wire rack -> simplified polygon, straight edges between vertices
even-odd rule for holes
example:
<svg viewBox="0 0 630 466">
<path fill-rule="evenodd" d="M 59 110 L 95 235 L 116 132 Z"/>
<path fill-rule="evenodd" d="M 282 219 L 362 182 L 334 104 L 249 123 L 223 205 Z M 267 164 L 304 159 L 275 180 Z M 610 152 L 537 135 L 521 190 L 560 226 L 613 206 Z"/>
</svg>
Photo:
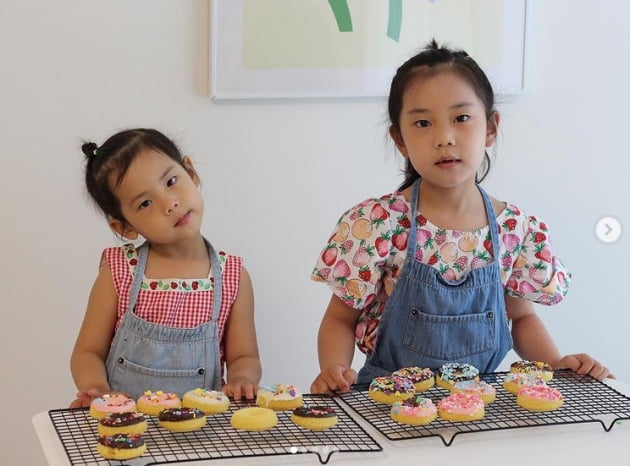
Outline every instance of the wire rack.
<svg viewBox="0 0 630 466">
<path fill-rule="evenodd" d="M 297 454 L 316 454 L 321 464 L 326 464 L 334 452 L 380 452 L 382 448 L 348 413 L 336 399 L 323 395 L 303 395 L 304 404 L 333 406 L 338 416 L 338 423 L 326 431 L 309 431 L 294 424 L 290 419 L 291 411 L 278 412 L 278 424 L 270 430 L 262 432 L 237 431 L 230 426 L 231 415 L 238 409 L 249 405 L 245 402 L 232 402 L 229 410 L 224 413 L 209 416 L 205 427 L 196 432 L 174 433 L 159 426 L 155 417 L 148 417 L 149 430 L 143 435 L 148 451 L 140 457 L 124 462 L 104 460 L 96 451 L 98 421 L 91 418 L 87 408 L 52 410 L 48 412 L 54 427 L 67 454 L 71 465 L 87 465 L 91 466 L 128 464 L 135 466 L 152 465 L 218 459 Z"/>
<path fill-rule="evenodd" d="M 457 434 L 538 426 L 599 422 L 607 433 L 615 423 L 623 419 L 630 419 L 630 399 L 607 385 L 589 376 L 578 375 L 570 370 L 560 370 L 554 372 L 554 378 L 547 384 L 561 390 L 564 398 L 564 404 L 560 409 L 548 412 L 531 412 L 516 404 L 516 396 L 503 389 L 502 382 L 508 372 L 501 372 L 482 374 L 481 378 L 496 387 L 496 400 L 487 406 L 485 416 L 482 420 L 466 422 L 450 422 L 439 418 L 425 426 L 410 426 L 400 424 L 390 418 L 390 406 L 373 401 L 367 394 L 367 385 L 355 386 L 356 390 L 340 395 L 341 399 L 389 440 L 401 440 L 439 436 L 446 447 L 450 445 Z M 436 403 L 449 394 L 446 390 L 435 386 L 422 394 Z"/>
</svg>

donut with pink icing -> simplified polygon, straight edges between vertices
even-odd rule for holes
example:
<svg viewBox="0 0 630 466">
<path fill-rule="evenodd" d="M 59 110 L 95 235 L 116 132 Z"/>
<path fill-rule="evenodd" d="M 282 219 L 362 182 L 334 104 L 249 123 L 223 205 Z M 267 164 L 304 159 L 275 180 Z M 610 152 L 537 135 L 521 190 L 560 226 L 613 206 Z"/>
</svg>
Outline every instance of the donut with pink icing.
<svg viewBox="0 0 630 466">
<path fill-rule="evenodd" d="M 413 425 L 424 425 L 428 424 L 437 418 L 437 409 L 435 405 L 431 400 L 420 395 L 416 395 L 406 400 L 394 402 L 390 411 L 390 417 L 395 421 L 402 424 Z"/>
<path fill-rule="evenodd" d="M 559 389 L 546 385 L 526 385 L 519 390 L 517 396 L 517 404 L 526 409 L 532 411 L 551 411 L 560 408 L 563 404 L 563 396 Z"/>
<path fill-rule="evenodd" d="M 107 393 L 101 396 L 96 398 L 91 402 L 90 409 L 90 415 L 96 419 L 100 419 L 105 416 L 112 413 L 121 413 L 132 412 L 136 410 L 136 404 L 135 400 L 123 394 Z"/>
<path fill-rule="evenodd" d="M 462 392 L 458 392 L 450 395 L 442 399 L 438 402 L 438 414 L 441 419 L 455 422 L 481 420 L 485 415 L 485 406 L 483 401 L 479 396 L 472 394 Z"/>
<path fill-rule="evenodd" d="M 144 392 L 144 394 L 139 397 L 137 401 L 137 410 L 149 416 L 158 416 L 162 410 L 166 409 L 181 408 L 181 399 L 177 394 L 170 392 L 156 391 L 154 392 L 149 390 Z"/>
<path fill-rule="evenodd" d="M 479 396 L 483 401 L 485 405 L 492 403 L 496 398 L 496 390 L 494 386 L 485 381 L 481 380 L 477 381 L 473 380 L 456 382 L 452 389 L 452 393 L 462 392 Z"/>
</svg>

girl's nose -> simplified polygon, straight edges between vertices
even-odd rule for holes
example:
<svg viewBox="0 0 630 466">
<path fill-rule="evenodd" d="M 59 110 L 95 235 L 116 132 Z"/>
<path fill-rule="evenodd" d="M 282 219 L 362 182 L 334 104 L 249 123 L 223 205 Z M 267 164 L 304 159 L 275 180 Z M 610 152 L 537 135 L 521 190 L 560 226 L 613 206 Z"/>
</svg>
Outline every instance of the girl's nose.
<svg viewBox="0 0 630 466">
<path fill-rule="evenodd" d="M 172 200 L 167 203 L 166 212 L 166 214 L 169 215 L 179 206 L 179 202 L 175 200 Z"/>
<path fill-rule="evenodd" d="M 453 134 L 453 132 L 446 128 L 436 132 L 435 139 L 435 148 L 439 148 L 451 146 L 455 146 L 455 140 Z"/>
</svg>

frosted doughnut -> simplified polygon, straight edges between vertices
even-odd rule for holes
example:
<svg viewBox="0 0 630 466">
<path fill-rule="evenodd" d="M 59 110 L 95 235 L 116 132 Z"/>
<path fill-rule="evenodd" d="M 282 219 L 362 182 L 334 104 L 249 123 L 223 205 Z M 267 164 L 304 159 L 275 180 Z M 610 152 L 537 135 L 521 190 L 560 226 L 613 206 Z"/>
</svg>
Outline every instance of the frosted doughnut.
<svg viewBox="0 0 630 466">
<path fill-rule="evenodd" d="M 230 405 L 230 400 L 223 392 L 219 391 L 208 390 L 203 388 L 197 388 L 187 392 L 182 396 L 182 406 L 187 407 L 196 408 L 202 411 L 206 414 L 216 414 L 226 411 Z"/>
<path fill-rule="evenodd" d="M 527 385 L 536 385 L 543 386 L 547 383 L 541 378 L 533 374 L 521 373 L 514 373 L 508 373 L 505 377 L 503 381 L 503 387 L 509 392 L 516 395 L 520 389 Z"/>
<path fill-rule="evenodd" d="M 428 424 L 437 418 L 437 409 L 435 405 L 431 400 L 420 395 L 417 395 L 406 400 L 394 402 L 390 412 L 390 417 L 395 421 L 402 424 L 415 425 L 424 425 Z"/>
<path fill-rule="evenodd" d="M 436 381 L 437 385 L 450 391 L 455 383 L 468 380 L 479 380 L 479 370 L 473 365 L 465 363 L 446 363 L 439 368 L 436 377 Z"/>
<path fill-rule="evenodd" d="M 482 419 L 485 415 L 485 406 L 483 400 L 478 396 L 460 392 L 454 393 L 442 399 L 438 403 L 438 416 L 445 420 L 458 422 L 461 421 L 470 421 Z"/>
<path fill-rule="evenodd" d="M 473 380 L 468 380 L 464 381 L 456 382 L 451 391 L 454 393 L 462 392 L 479 396 L 483 400 L 485 405 L 492 403 L 496 398 L 496 390 L 494 386 L 482 380 L 477 381 Z"/>
<path fill-rule="evenodd" d="M 404 377 L 410 379 L 415 386 L 416 393 L 424 391 L 432 387 L 435 382 L 434 372 L 429 368 L 411 367 L 406 367 L 392 373 L 392 376 Z"/>
<path fill-rule="evenodd" d="M 125 460 L 138 457 L 146 452 L 147 447 L 142 436 L 138 434 L 129 435 L 125 434 L 118 434 L 111 436 L 98 436 L 97 450 L 104 459 Z"/>
<path fill-rule="evenodd" d="M 545 385 L 526 385 L 519 390 L 517 396 L 517 404 L 526 409 L 532 411 L 551 411 L 560 408 L 563 404 L 563 396 L 559 389 Z"/>
<path fill-rule="evenodd" d="M 230 423 L 233 428 L 238 430 L 255 431 L 263 431 L 271 429 L 277 424 L 278 420 L 276 412 L 272 409 L 259 407 L 249 407 L 237 410 L 231 417 Z"/>
<path fill-rule="evenodd" d="M 137 405 L 138 411 L 151 416 L 158 416 L 161 411 L 165 409 L 178 408 L 181 406 L 181 400 L 177 394 L 170 392 L 157 391 L 153 392 L 149 390 L 144 392 L 144 394 L 139 397 L 137 401 Z"/>
<path fill-rule="evenodd" d="M 135 411 L 134 412 L 118 413 L 111 413 L 100 418 L 98 426 L 98 434 L 102 436 L 111 436 L 122 433 L 130 435 L 133 434 L 142 434 L 147 431 L 148 427 L 147 421 L 143 414 Z"/>
<path fill-rule="evenodd" d="M 375 377 L 371 382 L 368 389 L 368 396 L 379 403 L 392 404 L 395 402 L 410 398 L 415 394 L 415 387 L 411 380 L 403 377 L 389 376 L 382 377 Z"/>
<path fill-rule="evenodd" d="M 91 402 L 90 409 L 90 414 L 94 419 L 99 419 L 108 414 L 113 413 L 117 413 L 132 412 L 136 410 L 136 401 L 124 394 L 105 394 L 96 398 Z"/>
<path fill-rule="evenodd" d="M 338 418 L 333 408 L 326 406 L 303 406 L 293 410 L 291 418 L 292 422 L 295 424 L 310 430 L 320 431 L 328 429 L 337 424 Z"/>
<path fill-rule="evenodd" d="M 200 429 L 206 425 L 206 416 L 202 411 L 196 408 L 171 408 L 162 410 L 159 414 L 158 418 L 160 426 L 174 432 L 192 432 Z"/>
<path fill-rule="evenodd" d="M 526 373 L 535 375 L 541 378 L 546 382 L 550 381 L 553 377 L 553 370 L 549 364 L 545 362 L 539 361 L 535 361 L 521 360 L 512 363 L 510 367 L 510 372 L 517 373 Z"/>
<path fill-rule="evenodd" d="M 293 385 L 274 384 L 270 386 L 260 387 L 257 394 L 256 404 L 260 407 L 272 409 L 276 411 L 292 410 L 303 405 L 303 398 L 299 389 Z"/>
</svg>

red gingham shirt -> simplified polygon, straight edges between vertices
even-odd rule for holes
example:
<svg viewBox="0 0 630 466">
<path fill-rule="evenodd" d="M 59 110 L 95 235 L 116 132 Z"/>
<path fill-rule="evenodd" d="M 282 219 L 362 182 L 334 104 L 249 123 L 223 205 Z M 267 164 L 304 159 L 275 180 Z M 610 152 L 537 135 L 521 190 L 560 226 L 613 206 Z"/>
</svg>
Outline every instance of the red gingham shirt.
<svg viewBox="0 0 630 466">
<path fill-rule="evenodd" d="M 144 277 L 136 304 L 135 312 L 137 316 L 149 322 L 170 327 L 189 328 L 198 326 L 209 321 L 214 294 L 212 277 L 215 272 L 211 271 L 208 277 L 197 279 L 151 279 Z M 118 297 L 116 331 L 119 326 L 129 304 L 129 293 L 137 261 L 137 250 L 133 244 L 126 244 L 119 247 L 108 248 L 103 251 L 102 261 L 106 261 L 111 271 L 114 284 Z M 217 253 L 222 271 L 222 298 L 219 316 L 213 316 L 217 322 L 222 364 L 224 363 L 224 327 L 237 295 L 241 276 L 242 258 L 219 251 Z"/>
</svg>

